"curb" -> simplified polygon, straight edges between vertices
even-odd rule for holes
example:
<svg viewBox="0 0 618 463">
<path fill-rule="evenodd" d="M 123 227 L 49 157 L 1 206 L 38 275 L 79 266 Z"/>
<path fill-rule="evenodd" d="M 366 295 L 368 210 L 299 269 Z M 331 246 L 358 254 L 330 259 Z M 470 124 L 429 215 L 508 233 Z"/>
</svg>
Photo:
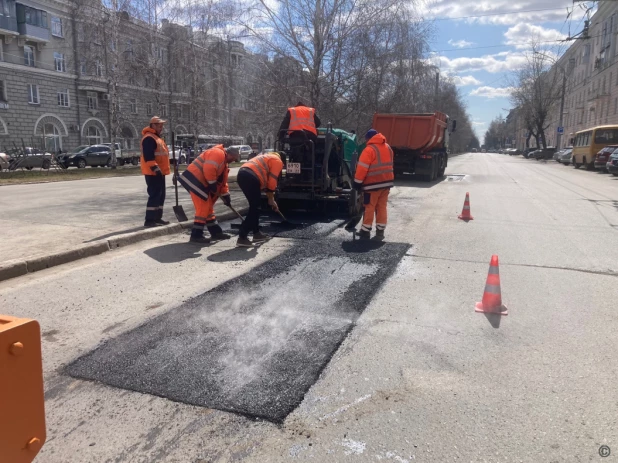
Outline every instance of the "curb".
<svg viewBox="0 0 618 463">
<path fill-rule="evenodd" d="M 117 235 L 109 238 L 77 246 L 72 249 L 51 254 L 33 257 L 22 260 L 18 259 L 0 262 L 0 281 L 3 281 L 89 257 L 98 255 L 115 249 L 158 237 L 180 233 L 192 227 L 193 222 L 190 220 L 185 222 L 141 230 L 134 232 Z M 230 211 L 217 216 L 218 220 L 225 221 L 237 218 L 234 212 Z M 242 214 L 246 213 L 249 207 L 244 207 L 237 210 Z"/>
</svg>

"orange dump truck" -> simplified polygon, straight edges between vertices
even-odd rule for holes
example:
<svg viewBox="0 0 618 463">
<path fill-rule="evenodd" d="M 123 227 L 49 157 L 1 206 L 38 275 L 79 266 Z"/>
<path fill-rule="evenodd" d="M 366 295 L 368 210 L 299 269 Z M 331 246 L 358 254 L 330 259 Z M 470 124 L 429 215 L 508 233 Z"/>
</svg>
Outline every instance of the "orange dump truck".
<svg viewBox="0 0 618 463">
<path fill-rule="evenodd" d="M 443 176 L 447 165 L 449 151 L 448 148 L 449 130 L 454 133 L 457 122 L 453 120 L 450 128 L 448 115 L 438 112 L 434 113 L 396 114 L 374 114 L 372 127 L 385 136 L 387 141 L 394 151 L 394 167 L 395 175 L 406 173 L 412 173 L 422 176 L 425 180 L 430 181 Z"/>
</svg>

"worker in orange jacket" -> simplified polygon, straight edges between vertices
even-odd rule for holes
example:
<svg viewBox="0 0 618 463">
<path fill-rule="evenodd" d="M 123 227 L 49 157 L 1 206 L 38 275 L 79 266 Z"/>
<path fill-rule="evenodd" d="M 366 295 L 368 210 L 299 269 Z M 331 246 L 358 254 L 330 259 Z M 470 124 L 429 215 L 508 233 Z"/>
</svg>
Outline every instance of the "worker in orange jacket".
<svg viewBox="0 0 618 463">
<path fill-rule="evenodd" d="M 166 121 L 157 116 L 153 116 L 150 121 L 149 126 L 142 130 L 142 139 L 140 144 L 141 152 L 141 170 L 147 185 L 148 197 L 144 227 L 152 227 L 170 224 L 169 222 L 162 219 L 166 188 L 165 181 L 165 176 L 170 174 L 169 152 L 166 143 L 161 137 L 162 132 Z"/>
<path fill-rule="evenodd" d="M 297 138 L 304 141 L 305 137 L 315 141 L 317 138 L 317 129 L 322 124 L 316 113 L 316 110 L 303 104 L 302 102 L 298 102 L 296 106 L 288 108 L 285 116 L 281 124 L 279 132 L 279 139 L 285 135 L 291 138 Z"/>
<path fill-rule="evenodd" d="M 376 240 L 384 240 L 384 233 L 387 223 L 387 204 L 390 188 L 394 186 L 393 153 L 384 136 L 371 128 L 365 136 L 366 140 L 366 146 L 358 160 L 355 173 L 354 186 L 357 190 L 362 191 L 364 195 L 363 199 L 365 210 L 359 237 L 363 239 L 369 239 L 375 214 L 376 220 Z"/>
<path fill-rule="evenodd" d="M 190 194 L 195 208 L 195 216 L 190 241 L 199 244 L 206 244 L 214 240 L 229 239 L 231 235 L 224 233 L 217 220 L 213 207 L 220 196 L 224 204 L 229 207 L 231 203 L 228 183 L 229 163 L 239 160 L 240 156 L 238 148 L 231 147 L 225 148 L 220 144 L 204 151 L 192 162 L 178 179 L 178 180 Z M 204 228 L 207 228 L 210 234 L 210 238 L 204 236 Z"/>
<path fill-rule="evenodd" d="M 237 177 L 237 183 L 247 198 L 249 205 L 249 211 L 241 226 L 237 243 L 237 247 L 251 247 L 253 244 L 265 241 L 268 237 L 260 232 L 259 227 L 259 221 L 261 197 L 261 191 L 265 191 L 268 198 L 268 204 L 276 211 L 278 211 L 278 206 L 274 198 L 274 193 L 277 187 L 278 179 L 283 167 L 283 163 L 279 154 L 275 152 L 256 156 L 243 164 L 239 170 Z M 248 238 L 248 233 L 253 232 L 253 243 Z"/>
</svg>

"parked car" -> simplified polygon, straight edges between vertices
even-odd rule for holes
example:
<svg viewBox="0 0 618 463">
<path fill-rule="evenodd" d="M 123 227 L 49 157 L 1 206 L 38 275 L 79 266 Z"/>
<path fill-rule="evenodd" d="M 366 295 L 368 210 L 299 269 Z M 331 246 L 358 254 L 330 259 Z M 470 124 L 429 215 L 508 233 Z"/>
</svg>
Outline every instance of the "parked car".
<svg viewBox="0 0 618 463">
<path fill-rule="evenodd" d="M 564 165 L 569 165 L 572 161 L 572 148 L 567 148 L 561 152 L 560 157 L 557 161 L 561 163 Z"/>
<path fill-rule="evenodd" d="M 0 153 L 0 171 L 7 170 L 9 169 L 10 163 L 10 157 L 8 154 L 4 153 Z"/>
<path fill-rule="evenodd" d="M 238 148 L 240 152 L 240 160 L 245 160 L 249 159 L 249 157 L 253 152 L 252 148 L 248 145 L 233 145 L 229 147 L 232 148 Z"/>
<path fill-rule="evenodd" d="M 185 164 L 187 158 L 184 151 L 181 147 L 177 146 L 175 148 L 175 157 L 178 161 L 179 164 Z M 170 160 L 174 159 L 173 158 L 173 152 L 172 147 L 171 145 L 167 145 Z"/>
<path fill-rule="evenodd" d="M 608 161 L 606 165 L 608 172 L 612 174 L 614 176 L 618 176 L 618 149 L 616 149 L 610 156 Z"/>
<path fill-rule="evenodd" d="M 52 157 L 51 153 L 32 147 L 27 147 L 24 149 L 16 149 L 11 155 L 9 170 L 15 170 L 20 168 L 24 168 L 28 170 L 35 168 L 49 169 L 51 166 Z"/>
<path fill-rule="evenodd" d="M 618 147 L 618 145 L 608 145 L 602 149 L 598 152 L 595 158 L 594 165 L 595 169 L 607 171 L 607 164 L 611 155 Z"/>
<path fill-rule="evenodd" d="M 96 167 L 103 166 L 107 166 L 111 164 L 112 154 L 110 147 L 105 145 L 91 145 L 76 153 L 72 153 L 66 156 L 64 163 L 65 167 L 74 166 L 80 168 L 84 168 L 87 166 Z"/>
<path fill-rule="evenodd" d="M 524 158 L 529 159 L 534 151 L 538 150 L 538 148 L 526 148 L 522 154 L 523 154 Z"/>
<path fill-rule="evenodd" d="M 545 160 L 552 159 L 556 149 L 555 147 L 546 147 L 548 148 L 544 148 L 534 151 L 533 156 L 536 160 L 544 159 Z"/>
</svg>

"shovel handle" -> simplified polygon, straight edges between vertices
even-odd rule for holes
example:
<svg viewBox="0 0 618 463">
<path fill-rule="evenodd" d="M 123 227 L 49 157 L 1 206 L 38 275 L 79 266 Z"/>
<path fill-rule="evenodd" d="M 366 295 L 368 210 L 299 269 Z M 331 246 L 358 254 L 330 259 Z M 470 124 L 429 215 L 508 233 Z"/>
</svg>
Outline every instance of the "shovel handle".
<svg viewBox="0 0 618 463">
<path fill-rule="evenodd" d="M 241 221 L 243 220 L 243 218 L 239 212 L 230 204 L 228 207 L 236 214 Z"/>
</svg>

